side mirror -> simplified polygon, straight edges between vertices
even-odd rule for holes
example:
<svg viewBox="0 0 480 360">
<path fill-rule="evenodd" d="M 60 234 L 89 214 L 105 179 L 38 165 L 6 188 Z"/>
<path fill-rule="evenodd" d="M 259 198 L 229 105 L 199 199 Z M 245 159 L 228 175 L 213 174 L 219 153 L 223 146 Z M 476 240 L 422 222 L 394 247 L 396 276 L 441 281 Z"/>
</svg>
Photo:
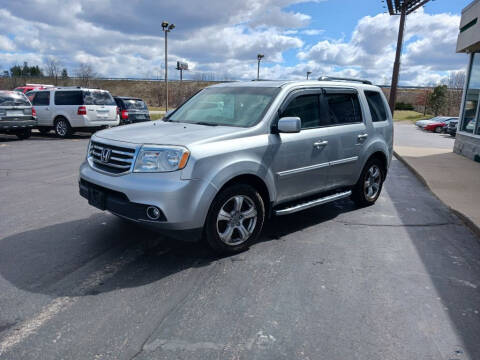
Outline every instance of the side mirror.
<svg viewBox="0 0 480 360">
<path fill-rule="evenodd" d="M 298 117 L 283 117 L 279 119 L 277 127 L 279 133 L 296 133 L 300 132 L 301 128 L 301 119 Z"/>
</svg>

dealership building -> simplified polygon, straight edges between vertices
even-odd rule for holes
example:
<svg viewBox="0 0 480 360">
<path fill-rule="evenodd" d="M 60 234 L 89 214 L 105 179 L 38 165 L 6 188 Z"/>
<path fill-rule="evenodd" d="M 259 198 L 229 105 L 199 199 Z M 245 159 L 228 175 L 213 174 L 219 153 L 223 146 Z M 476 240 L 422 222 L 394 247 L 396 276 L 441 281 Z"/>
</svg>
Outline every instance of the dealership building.
<svg viewBox="0 0 480 360">
<path fill-rule="evenodd" d="M 479 99 L 480 95 L 480 0 L 475 0 L 462 11 L 460 30 L 457 43 L 457 52 L 468 54 L 469 61 L 465 86 L 460 114 L 460 119 L 454 147 L 455 152 L 480 162 L 480 111 L 479 107 L 480 103 Z"/>
</svg>

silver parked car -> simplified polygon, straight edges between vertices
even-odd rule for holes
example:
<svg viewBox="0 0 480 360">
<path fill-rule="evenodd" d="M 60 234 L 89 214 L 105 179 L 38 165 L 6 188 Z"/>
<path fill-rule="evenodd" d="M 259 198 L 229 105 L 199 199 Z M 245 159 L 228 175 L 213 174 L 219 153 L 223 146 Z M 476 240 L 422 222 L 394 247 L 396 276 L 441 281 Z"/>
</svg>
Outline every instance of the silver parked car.
<svg viewBox="0 0 480 360">
<path fill-rule="evenodd" d="M 147 224 L 178 237 L 185 238 L 185 233 L 194 238 L 204 236 L 212 248 L 220 252 L 236 252 L 244 249 L 259 236 L 266 218 L 290 214 L 318 205 L 348 197 L 361 206 L 371 205 L 378 199 L 392 156 L 393 134 L 392 118 L 385 98 L 381 90 L 365 81 L 260 81 L 220 84 L 204 89 L 162 120 L 100 131 L 92 136 L 85 161 L 80 168 L 80 193 L 92 205 L 138 223 Z"/>
<path fill-rule="evenodd" d="M 14 134 L 20 139 L 26 139 L 30 137 L 32 128 L 37 125 L 35 110 L 27 97 L 22 93 L 15 91 L 0 91 L 0 133 L 10 134 Z"/>
</svg>

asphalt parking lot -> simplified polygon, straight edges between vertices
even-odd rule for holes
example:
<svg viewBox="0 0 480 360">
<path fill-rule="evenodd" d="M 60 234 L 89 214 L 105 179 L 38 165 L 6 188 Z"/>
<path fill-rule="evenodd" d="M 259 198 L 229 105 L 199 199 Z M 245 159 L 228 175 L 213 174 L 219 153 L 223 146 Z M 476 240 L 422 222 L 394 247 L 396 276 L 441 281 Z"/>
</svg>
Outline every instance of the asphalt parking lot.
<svg viewBox="0 0 480 360">
<path fill-rule="evenodd" d="M 77 170 L 85 155 L 88 135 L 62 140 L 52 136 L 20 141 L 4 135 L 0 140 L 0 359 L 307 359 L 480 359 L 480 241 L 398 161 L 394 160 L 381 197 L 374 207 L 358 209 L 348 199 L 270 221 L 261 238 L 248 252 L 221 258 L 214 256 L 200 244 L 181 243 L 166 239 L 90 207 L 78 194 Z"/>
</svg>

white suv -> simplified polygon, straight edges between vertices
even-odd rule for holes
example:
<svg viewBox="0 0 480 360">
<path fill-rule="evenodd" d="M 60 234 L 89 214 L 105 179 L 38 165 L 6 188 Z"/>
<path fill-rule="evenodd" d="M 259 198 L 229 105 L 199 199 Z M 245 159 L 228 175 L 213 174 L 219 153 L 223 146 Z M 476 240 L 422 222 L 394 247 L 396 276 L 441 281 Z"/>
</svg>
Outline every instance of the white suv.
<svg viewBox="0 0 480 360">
<path fill-rule="evenodd" d="M 37 112 L 38 128 L 43 135 L 54 128 L 56 134 L 61 137 L 67 137 L 71 135 L 76 131 L 95 131 L 101 128 L 119 125 L 119 119 L 116 102 L 108 91 L 96 89 L 89 89 L 77 87 L 57 87 L 57 88 L 34 91 L 33 95 L 31 95 L 32 102 Z"/>
</svg>

